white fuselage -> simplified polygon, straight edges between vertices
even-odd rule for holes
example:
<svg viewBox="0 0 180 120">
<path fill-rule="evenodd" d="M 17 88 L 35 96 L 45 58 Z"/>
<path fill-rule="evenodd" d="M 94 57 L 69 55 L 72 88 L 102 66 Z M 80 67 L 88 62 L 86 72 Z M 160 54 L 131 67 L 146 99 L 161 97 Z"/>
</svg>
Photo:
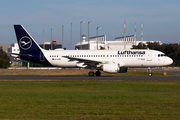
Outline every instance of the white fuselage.
<svg viewBox="0 0 180 120">
<path fill-rule="evenodd" d="M 66 67 L 82 67 L 80 66 L 79 65 L 79 61 L 77 60 L 69 60 L 69 59 L 64 56 L 67 56 L 73 58 L 81 59 L 89 61 L 98 61 L 103 64 L 116 63 L 124 67 L 149 67 L 164 66 L 172 64 L 172 59 L 166 56 L 165 55 L 164 53 L 154 50 L 135 49 L 131 50 L 42 50 L 43 53 L 46 58 L 53 66 Z"/>
</svg>

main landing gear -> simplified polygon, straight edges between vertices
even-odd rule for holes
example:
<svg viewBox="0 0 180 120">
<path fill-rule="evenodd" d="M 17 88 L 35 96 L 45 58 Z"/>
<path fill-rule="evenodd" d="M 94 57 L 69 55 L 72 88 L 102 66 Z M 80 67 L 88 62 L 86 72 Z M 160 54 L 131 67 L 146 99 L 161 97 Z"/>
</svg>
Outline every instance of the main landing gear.
<svg viewBox="0 0 180 120">
<path fill-rule="evenodd" d="M 101 72 L 99 70 L 95 72 L 95 74 L 96 76 L 100 76 L 101 74 Z"/>
<path fill-rule="evenodd" d="M 152 75 L 151 69 L 152 68 L 148 67 L 148 71 L 149 73 L 148 74 L 150 78 Z"/>
<path fill-rule="evenodd" d="M 90 76 L 94 76 L 94 72 L 92 71 L 91 71 L 87 74 Z"/>
<path fill-rule="evenodd" d="M 100 76 L 101 74 L 101 72 L 99 70 L 95 72 L 96 77 L 97 76 Z M 92 71 L 91 71 L 87 74 L 90 76 L 94 76 L 94 72 Z"/>
</svg>

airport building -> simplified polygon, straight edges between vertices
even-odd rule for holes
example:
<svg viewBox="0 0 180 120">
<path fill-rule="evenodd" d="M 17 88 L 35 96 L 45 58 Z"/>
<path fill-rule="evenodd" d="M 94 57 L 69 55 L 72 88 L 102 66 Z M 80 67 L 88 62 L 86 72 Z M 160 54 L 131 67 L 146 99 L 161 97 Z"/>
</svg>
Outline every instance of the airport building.
<svg viewBox="0 0 180 120">
<path fill-rule="evenodd" d="M 58 49 L 62 49 L 62 45 L 57 43 L 57 41 L 56 40 L 52 40 L 52 44 L 49 42 L 44 42 L 44 44 L 39 44 L 40 47 L 47 50 L 51 50 L 52 49 L 53 50 Z M 51 49 L 51 47 L 52 47 L 52 48 Z"/>
<path fill-rule="evenodd" d="M 19 55 L 11 55 L 12 53 L 19 54 L 19 48 L 18 43 L 13 43 L 15 44 L 11 44 L 11 45 L 8 49 L 8 54 L 10 58 L 11 64 L 11 66 L 16 66 L 14 65 L 22 66 L 22 63 L 19 57 L 17 56 Z"/>
<path fill-rule="evenodd" d="M 140 41 L 136 41 L 136 39 L 135 35 L 131 35 L 123 37 L 116 37 L 114 41 L 106 41 L 106 35 L 103 35 L 92 37 L 89 38 L 89 41 L 86 40 L 86 35 L 83 34 L 82 37 L 82 42 L 80 42 L 75 45 L 75 49 L 82 50 L 80 49 L 85 50 L 95 50 L 104 49 L 109 50 L 126 49 L 131 49 L 133 45 L 137 45 L 142 42 Z M 148 42 L 159 42 L 161 45 L 161 42 L 159 41 L 143 41 L 142 43 L 146 44 Z"/>
</svg>

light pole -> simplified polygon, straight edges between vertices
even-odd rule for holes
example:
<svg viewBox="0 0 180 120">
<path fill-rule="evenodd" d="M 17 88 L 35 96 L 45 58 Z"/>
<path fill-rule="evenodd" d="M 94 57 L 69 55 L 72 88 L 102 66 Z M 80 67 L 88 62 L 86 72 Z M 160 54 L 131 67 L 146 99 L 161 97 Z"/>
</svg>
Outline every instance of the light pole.
<svg viewBox="0 0 180 120">
<path fill-rule="evenodd" d="M 73 23 L 71 21 L 71 51 L 72 49 L 72 25 Z"/>
<path fill-rule="evenodd" d="M 43 47 L 45 50 L 45 43 L 44 45 L 45 39 L 45 35 L 44 37 L 45 32 L 44 34 L 45 30 L 43 30 Z"/>
<path fill-rule="evenodd" d="M 64 25 L 62 25 L 62 47 L 64 50 Z"/>
<path fill-rule="evenodd" d="M 53 29 L 51 27 L 51 51 L 53 49 L 52 46 L 52 31 Z"/>
<path fill-rule="evenodd" d="M 97 27 L 97 51 L 98 49 L 98 29 L 101 29 L 101 27 Z"/>
<path fill-rule="evenodd" d="M 82 23 L 85 23 L 85 21 L 81 21 L 80 24 L 80 48 L 82 51 Z"/>
<path fill-rule="evenodd" d="M 89 24 L 93 22 L 91 21 L 89 21 L 88 24 L 88 46 L 89 44 Z"/>
</svg>

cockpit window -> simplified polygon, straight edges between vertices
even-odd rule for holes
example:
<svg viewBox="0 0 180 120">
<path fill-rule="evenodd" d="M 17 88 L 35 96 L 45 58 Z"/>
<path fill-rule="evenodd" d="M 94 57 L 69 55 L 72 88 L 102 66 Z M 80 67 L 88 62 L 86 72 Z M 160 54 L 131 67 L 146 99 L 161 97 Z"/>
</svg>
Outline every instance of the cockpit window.
<svg viewBox="0 0 180 120">
<path fill-rule="evenodd" d="M 158 54 L 158 58 L 159 57 L 167 56 L 165 54 Z"/>
</svg>

